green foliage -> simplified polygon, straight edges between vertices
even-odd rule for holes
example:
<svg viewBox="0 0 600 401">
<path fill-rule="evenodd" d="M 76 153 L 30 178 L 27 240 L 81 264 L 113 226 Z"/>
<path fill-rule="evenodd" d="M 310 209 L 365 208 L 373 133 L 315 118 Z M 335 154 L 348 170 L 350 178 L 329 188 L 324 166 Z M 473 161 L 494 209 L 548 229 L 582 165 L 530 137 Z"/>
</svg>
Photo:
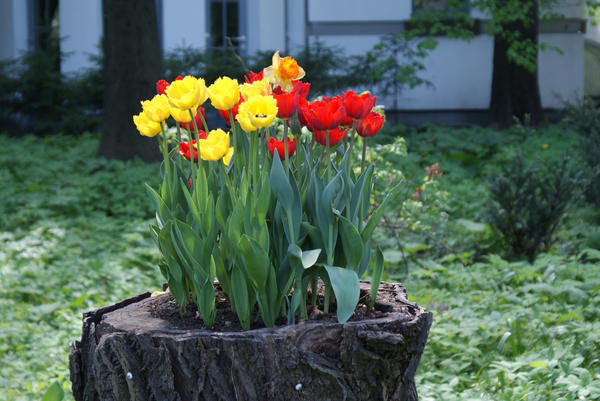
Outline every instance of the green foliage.
<svg viewBox="0 0 600 401">
<path fill-rule="evenodd" d="M 6 128 L 13 132 L 32 132 L 38 134 L 45 134 L 61 132 L 78 133 L 96 130 L 100 123 L 100 111 L 102 107 L 102 94 L 103 82 L 101 67 L 101 59 L 94 59 L 98 66 L 70 75 L 62 74 L 58 68 L 61 56 L 40 51 L 33 51 L 27 53 L 19 59 L 0 63 L 0 84 L 4 90 L 0 94 L 0 120 Z"/>
<path fill-rule="evenodd" d="M 300 131 L 291 133 L 298 139 L 298 148 L 292 160 L 271 159 L 262 136 L 259 132 L 245 133 L 235 124 L 232 135 L 235 149 L 234 164 L 226 168 L 219 162 L 202 162 L 195 167 L 179 156 L 165 160 L 162 185 L 156 190 L 149 188 L 156 210 L 157 221 L 152 230 L 163 258 L 161 270 L 176 301 L 183 309 L 191 300 L 196 303 L 206 326 L 210 328 L 214 324 L 215 308 L 213 283 L 215 278 L 220 282 L 244 329 L 249 329 L 252 322 L 257 321 L 256 309 L 266 327 L 273 327 L 279 314 L 287 314 L 289 323 L 294 323 L 298 317 L 307 318 L 307 301 L 308 285 L 322 279 L 326 288 L 323 308 L 327 314 L 334 295 L 338 321 L 344 322 L 350 318 L 359 300 L 359 278 L 365 274 L 371 264 L 370 251 L 372 234 L 383 213 L 385 205 L 394 193 L 392 188 L 375 210 L 370 205 L 373 184 L 373 166 L 361 171 L 352 169 L 350 150 L 344 153 L 341 146 L 336 152 L 320 145 L 315 151 Z M 278 119 L 273 132 L 288 131 Z M 382 262 L 374 264 L 375 273 L 381 277 Z M 187 184 L 190 178 L 192 183 L 188 190 Z"/>
<path fill-rule="evenodd" d="M 160 259 L 147 228 L 153 215 L 143 183 L 157 183 L 155 176 L 156 165 L 146 165 L 140 162 L 114 162 L 96 158 L 98 138 L 92 135 L 11 138 L 0 134 L 0 277 L 0 399 L 8 401 L 39 400 L 46 394 L 55 394 L 57 380 L 64 391 L 66 400 L 72 400 L 68 368 L 69 345 L 81 336 L 81 313 L 154 289 L 160 289 L 162 281 L 156 267 Z"/>
<path fill-rule="evenodd" d="M 567 126 L 572 127 L 580 136 L 580 152 L 582 159 L 587 163 L 584 174 L 588 181 L 585 193 L 587 200 L 597 206 L 600 206 L 600 116 L 596 102 L 589 98 L 586 98 L 581 101 L 573 103 L 565 103 L 565 117 L 563 123 Z"/>
<path fill-rule="evenodd" d="M 526 255 L 532 263 L 540 250 L 547 250 L 552 242 L 552 237 L 567 208 L 574 199 L 581 181 L 573 166 L 569 165 L 567 157 L 558 163 L 545 163 L 538 161 L 527 166 L 520 155 L 513 159 L 508 167 L 503 170 L 502 174 L 491 174 L 489 187 L 491 202 L 488 207 L 489 220 L 493 227 L 502 233 L 503 238 L 510 246 L 515 255 Z"/>
</svg>

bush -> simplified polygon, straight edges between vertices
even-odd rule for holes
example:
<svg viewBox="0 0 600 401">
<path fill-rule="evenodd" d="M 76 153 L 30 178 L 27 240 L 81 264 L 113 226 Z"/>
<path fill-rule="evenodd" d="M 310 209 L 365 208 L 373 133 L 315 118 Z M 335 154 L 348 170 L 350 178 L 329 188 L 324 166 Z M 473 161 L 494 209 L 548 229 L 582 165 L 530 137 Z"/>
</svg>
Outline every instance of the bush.
<svg viewBox="0 0 600 401">
<path fill-rule="evenodd" d="M 560 162 L 547 162 L 539 161 L 526 166 L 521 156 L 516 156 L 508 166 L 503 169 L 502 174 L 491 174 L 489 178 L 489 188 L 491 200 L 487 209 L 489 222 L 495 229 L 501 233 L 504 240 L 512 249 L 513 255 L 525 255 L 532 263 L 540 250 L 546 250 L 550 247 L 553 235 L 561 219 L 572 200 L 581 181 L 581 173 L 576 171 L 569 163 L 569 159 L 565 157 Z"/>
<path fill-rule="evenodd" d="M 64 75 L 57 67 L 60 63 L 61 55 L 42 51 L 30 51 L 18 59 L 0 63 L 0 85 L 3 89 L 0 93 L 0 121 L 3 125 L 0 129 L 14 134 L 31 132 L 40 135 L 61 132 L 78 133 L 95 130 L 99 127 L 102 104 L 102 76 L 101 59 L 95 58 L 96 66 L 76 74 Z"/>
<path fill-rule="evenodd" d="M 588 167 L 584 173 L 588 181 L 585 193 L 586 200 L 600 207 L 600 156 L 600 118 L 600 114 L 596 102 L 590 98 L 586 98 L 574 104 L 566 103 L 565 108 L 566 115 L 563 122 L 575 130 L 581 135 L 580 146 L 582 159 L 586 162 Z"/>
</svg>

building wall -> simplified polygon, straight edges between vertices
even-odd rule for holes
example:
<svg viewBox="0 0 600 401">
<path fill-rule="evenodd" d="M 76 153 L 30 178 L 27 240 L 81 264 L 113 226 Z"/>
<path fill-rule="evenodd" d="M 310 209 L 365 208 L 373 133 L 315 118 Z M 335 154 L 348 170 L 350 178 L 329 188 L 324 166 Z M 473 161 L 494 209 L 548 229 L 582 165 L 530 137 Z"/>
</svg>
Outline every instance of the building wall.
<svg viewBox="0 0 600 401">
<path fill-rule="evenodd" d="M 191 46 L 197 48 L 206 46 L 208 39 L 208 6 L 206 0 L 163 0 L 161 8 L 162 13 L 158 13 L 162 22 L 163 50 L 167 51 L 172 50 L 178 47 L 184 47 Z"/>
<path fill-rule="evenodd" d="M 61 71 L 64 73 L 73 73 L 79 71 L 80 69 L 94 66 L 94 62 L 90 58 L 90 56 L 100 54 L 101 39 L 103 30 L 102 17 L 102 4 L 101 0 L 59 0 L 59 25 L 61 41 L 60 47 L 65 56 L 61 63 Z"/>
<path fill-rule="evenodd" d="M 23 53 L 28 50 L 30 41 L 28 27 L 28 2 L 21 0 L 0 0 L 0 60 L 5 60 L 17 58 Z"/>
</svg>

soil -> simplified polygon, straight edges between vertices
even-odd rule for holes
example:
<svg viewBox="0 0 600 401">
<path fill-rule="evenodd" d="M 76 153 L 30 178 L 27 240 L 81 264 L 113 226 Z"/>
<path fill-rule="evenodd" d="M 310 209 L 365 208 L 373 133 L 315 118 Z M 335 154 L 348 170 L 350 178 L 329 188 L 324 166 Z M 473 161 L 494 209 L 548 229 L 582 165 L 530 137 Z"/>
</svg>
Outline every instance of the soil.
<svg viewBox="0 0 600 401">
<path fill-rule="evenodd" d="M 152 316 L 169 322 L 174 328 L 184 330 L 207 329 L 201 317 L 195 304 L 190 304 L 182 311 L 169 292 L 153 297 L 148 301 Z M 219 285 L 215 283 L 215 290 L 216 316 L 214 325 L 211 330 L 219 332 L 233 332 L 244 331 L 235 312 L 231 308 L 228 298 Z M 387 303 L 376 302 L 372 311 L 368 307 L 370 297 L 367 290 L 361 288 L 359 301 L 355 311 L 348 321 L 355 321 L 385 317 L 390 308 Z M 324 297 L 321 285 L 317 294 L 317 305 L 307 304 L 308 320 L 316 320 L 337 322 L 335 302 L 330 304 L 329 313 L 325 313 L 323 309 Z M 287 316 L 281 316 L 276 320 L 275 327 L 287 326 Z M 251 329 L 257 329 L 266 327 L 261 319 L 257 318 L 251 325 Z M 311 293 L 309 289 L 307 299 L 311 300 Z M 253 315 L 258 316 L 258 308 Z"/>
</svg>

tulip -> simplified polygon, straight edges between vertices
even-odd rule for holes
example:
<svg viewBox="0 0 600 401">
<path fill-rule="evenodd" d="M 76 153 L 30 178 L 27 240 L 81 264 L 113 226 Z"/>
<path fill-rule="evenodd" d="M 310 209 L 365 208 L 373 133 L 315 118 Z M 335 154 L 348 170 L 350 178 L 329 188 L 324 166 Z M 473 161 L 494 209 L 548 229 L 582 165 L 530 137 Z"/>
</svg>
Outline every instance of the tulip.
<svg viewBox="0 0 600 401">
<path fill-rule="evenodd" d="M 323 100 L 310 103 L 308 107 L 308 113 L 307 115 L 309 124 L 313 129 L 320 130 L 330 130 L 339 126 L 343 119 L 345 113 L 341 99 L 338 97 L 333 98 L 324 98 Z"/>
<path fill-rule="evenodd" d="M 226 77 L 219 77 L 208 89 L 208 94 L 212 104 L 217 110 L 230 110 L 237 104 L 240 98 L 239 87 L 237 80 Z"/>
<path fill-rule="evenodd" d="M 202 106 L 198 107 L 197 112 L 194 112 L 194 118 L 196 125 L 197 128 L 203 127 L 203 118 L 205 119 L 206 117 L 205 110 Z M 195 124 L 191 123 L 191 118 L 188 112 L 179 111 L 179 113 L 186 114 L 187 114 L 187 121 L 185 122 L 179 122 L 179 125 L 185 129 L 189 129 L 191 131 L 195 130 L 194 129 L 194 125 Z"/>
<path fill-rule="evenodd" d="M 242 102 L 238 109 L 238 113 L 235 117 L 239 124 L 242 129 L 246 132 L 251 132 L 255 131 L 259 128 L 255 126 L 251 123 L 250 117 L 251 113 L 249 109 L 249 104 L 246 102 Z"/>
<path fill-rule="evenodd" d="M 165 91 L 171 106 L 185 111 L 202 105 L 208 97 L 208 93 L 204 79 L 197 79 L 191 76 L 187 76 L 180 80 L 176 80 L 167 87 Z"/>
<path fill-rule="evenodd" d="M 271 95 L 272 91 L 270 83 L 267 79 L 260 79 L 262 80 L 257 80 L 250 83 L 247 83 L 240 85 L 239 89 L 241 97 L 245 100 L 255 96 L 266 96 Z"/>
<path fill-rule="evenodd" d="M 230 135 L 221 129 L 216 129 L 209 132 L 205 139 L 200 139 L 199 143 L 200 151 L 200 156 L 203 160 L 214 161 L 224 159 L 223 163 L 228 164 L 234 149 L 229 147 L 230 141 Z"/>
<path fill-rule="evenodd" d="M 249 71 L 249 74 L 245 76 L 244 77 L 246 83 L 251 83 L 255 81 L 259 81 L 263 79 L 263 72 L 262 70 L 258 73 L 256 73 L 252 71 Z"/>
<path fill-rule="evenodd" d="M 170 107 L 170 113 L 174 120 L 180 123 L 186 123 L 191 122 L 192 118 L 190 114 L 189 110 L 182 110 L 178 108 L 171 106 Z M 199 109 L 193 108 L 195 109 L 191 109 L 195 119 L 197 116 L 197 110 Z M 193 123 L 192 126 L 193 128 Z"/>
<path fill-rule="evenodd" d="M 161 80 L 157 81 L 156 86 L 157 94 L 159 94 L 166 95 L 165 91 L 168 86 L 170 85 L 169 82 L 163 79 L 164 80 Z M 179 76 L 174 79 L 176 80 L 180 80 L 184 78 L 180 76 Z"/>
<path fill-rule="evenodd" d="M 276 116 L 278 111 L 276 100 L 271 96 L 254 96 L 245 101 L 240 107 L 238 117 L 244 111 L 243 119 L 247 117 L 252 125 L 257 128 L 264 128 L 271 124 L 271 123 Z"/>
<path fill-rule="evenodd" d="M 305 71 L 298 65 L 297 61 L 290 57 L 281 58 L 278 51 L 272 56 L 272 65 L 263 69 L 263 76 L 269 80 L 274 87 L 280 86 L 284 92 L 289 92 L 293 90 L 293 86 L 292 81 L 301 80 L 305 75 Z"/>
<path fill-rule="evenodd" d="M 350 90 L 350 91 L 343 93 L 342 101 L 346 112 L 349 117 L 353 119 L 359 119 L 363 118 L 370 112 L 373 107 L 375 103 L 376 97 L 371 97 L 369 92 L 365 92 L 359 96 L 354 91 Z"/>
<path fill-rule="evenodd" d="M 383 124 L 384 120 L 384 116 L 372 110 L 367 116 L 357 121 L 356 129 L 359 135 L 363 137 L 372 137 L 379 131 Z"/>
<path fill-rule="evenodd" d="M 325 131 L 319 130 L 314 130 L 313 134 L 316 142 L 323 146 L 327 146 L 327 134 L 329 137 L 329 147 L 333 147 L 342 141 L 348 130 L 348 128 L 342 131 L 339 126 L 337 128 Z"/>
<path fill-rule="evenodd" d="M 137 115 L 133 115 L 133 121 L 141 135 L 149 137 L 153 137 L 157 135 L 157 134 L 161 132 L 161 123 L 154 121 L 148 117 L 146 113 L 142 111 L 142 112 Z"/>
<path fill-rule="evenodd" d="M 281 119 L 288 119 L 296 113 L 298 107 L 299 99 L 299 94 L 293 91 L 288 93 L 275 94 L 271 95 L 276 99 L 278 111 L 276 116 Z"/>
<path fill-rule="evenodd" d="M 269 153 L 273 156 L 276 149 L 279 156 L 280 160 L 285 160 L 285 145 L 284 140 L 277 140 L 273 137 L 270 137 L 267 142 L 267 146 Z M 288 152 L 288 158 L 292 156 L 295 152 L 296 146 L 296 138 L 290 139 L 287 140 L 288 146 L 287 148 Z"/>
<path fill-rule="evenodd" d="M 298 119 L 301 126 L 311 128 L 310 124 L 309 113 L 309 104 L 305 97 L 300 97 L 297 112 L 298 110 Z"/>
<path fill-rule="evenodd" d="M 170 116 L 170 111 L 169 104 L 167 96 L 163 95 L 155 95 L 151 100 L 147 100 L 141 102 L 144 113 L 153 121 L 160 123 L 165 120 Z"/>
<path fill-rule="evenodd" d="M 183 141 L 184 142 L 180 142 L 179 146 L 178 151 L 177 153 L 183 157 L 188 160 L 190 160 L 190 155 L 189 142 Z M 192 140 L 192 145 L 193 151 L 194 163 L 198 161 L 197 155 L 197 151 L 196 140 Z M 206 133 L 203 131 L 199 131 L 199 137 L 202 139 L 206 139 Z"/>
<path fill-rule="evenodd" d="M 238 112 L 240 104 L 243 103 L 243 98 L 242 100 L 241 96 L 239 101 L 232 109 L 228 110 L 217 110 L 222 119 L 223 119 L 227 126 L 231 126 L 230 115 L 229 117 L 229 112 L 230 110 L 235 120 L 238 113 Z"/>
</svg>

